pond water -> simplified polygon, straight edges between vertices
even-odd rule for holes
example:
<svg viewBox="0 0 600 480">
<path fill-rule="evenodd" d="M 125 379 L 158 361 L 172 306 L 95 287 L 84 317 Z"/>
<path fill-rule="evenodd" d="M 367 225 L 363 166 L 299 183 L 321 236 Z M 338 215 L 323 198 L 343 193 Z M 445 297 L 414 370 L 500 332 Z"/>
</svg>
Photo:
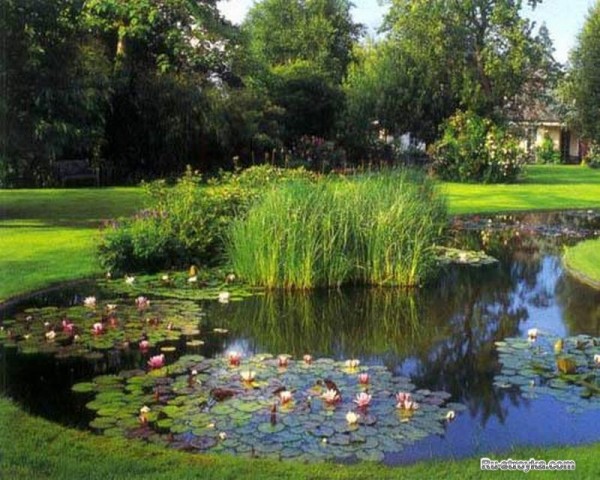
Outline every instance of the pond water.
<svg viewBox="0 0 600 480">
<path fill-rule="evenodd" d="M 600 441 L 600 401 L 585 400 L 590 408 L 574 409 L 549 394 L 530 398 L 516 388 L 499 388 L 493 383 L 501 368 L 494 342 L 510 337 L 527 337 L 528 330 L 535 327 L 544 335 L 562 337 L 585 334 L 600 338 L 600 293 L 578 283 L 564 272 L 560 258 L 563 246 L 600 234 L 600 212 L 580 212 L 463 218 L 455 220 L 448 243 L 462 248 L 483 249 L 501 261 L 496 265 L 478 268 L 463 266 L 448 267 L 436 284 L 415 293 L 386 289 L 353 288 L 309 293 L 266 294 L 224 304 L 216 301 L 202 301 L 192 316 L 202 334 L 203 346 L 185 347 L 185 342 L 177 341 L 178 350 L 167 354 L 167 361 L 174 361 L 183 350 L 213 358 L 235 349 L 246 357 L 264 352 L 289 354 L 301 360 L 304 354 L 338 360 L 357 358 L 365 366 L 384 366 L 393 376 L 408 377 L 417 388 L 449 392 L 451 401 L 467 406 L 453 421 L 444 424 L 442 431 L 407 444 L 401 451 L 385 454 L 385 463 L 403 464 L 429 458 L 457 458 L 505 451 L 515 446 L 572 444 Z M 72 385 L 97 375 L 144 367 L 149 355 L 134 348 L 102 349 L 103 355 L 56 358 L 42 351 L 25 354 L 0 342 L 0 392 L 12 396 L 31 412 L 71 426 L 85 428 L 96 415 L 84 406 L 89 399 L 71 391 Z M 97 285 L 88 283 L 34 298 L 4 309 L 1 317 L 7 325 L 26 308 L 81 305 L 83 297 L 94 294 L 101 300 L 111 295 Z M 227 329 L 228 333 L 214 333 L 214 328 Z"/>
</svg>

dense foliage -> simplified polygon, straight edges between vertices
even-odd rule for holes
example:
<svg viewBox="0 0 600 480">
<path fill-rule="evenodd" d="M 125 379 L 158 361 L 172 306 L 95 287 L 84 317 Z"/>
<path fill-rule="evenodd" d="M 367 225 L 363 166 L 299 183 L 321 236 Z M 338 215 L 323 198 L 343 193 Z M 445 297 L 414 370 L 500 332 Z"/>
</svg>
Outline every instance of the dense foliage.
<svg viewBox="0 0 600 480">
<path fill-rule="evenodd" d="M 446 122 L 442 138 L 432 146 L 432 154 L 434 161 L 432 168 L 437 175 L 445 180 L 490 183 L 503 183 L 514 182 L 521 170 L 524 154 L 519 145 L 518 141 L 504 128 L 469 111 L 464 113 L 459 111 Z"/>
<path fill-rule="evenodd" d="M 554 147 L 554 143 L 551 137 L 545 135 L 540 144 L 536 147 L 535 152 L 535 159 L 536 163 L 545 164 L 553 164 L 560 163 L 561 159 L 560 154 Z"/>
<path fill-rule="evenodd" d="M 303 169 L 293 170 L 283 170 L 268 166 L 249 168 L 239 175 L 225 174 L 219 179 L 206 183 L 198 173 L 190 170 L 172 186 L 161 180 L 146 185 L 151 198 L 148 208 L 131 218 L 110 222 L 105 226 L 99 250 L 102 266 L 109 272 L 153 271 L 184 266 L 213 264 L 220 261 L 229 224 L 236 215 L 243 215 L 254 200 L 267 191 L 268 187 L 291 179 L 302 178 L 310 181 L 316 177 Z"/>
<path fill-rule="evenodd" d="M 417 286 L 428 280 L 434 269 L 434 256 L 433 245 L 438 241 L 446 219 L 445 203 L 432 183 L 424 177 L 410 172 L 390 172 L 346 178 L 326 177 L 318 182 L 292 182 L 272 190 L 250 209 L 246 216 L 234 219 L 228 247 L 228 255 L 234 270 L 240 277 L 251 284 L 275 288 L 294 288 L 335 287 L 349 283 L 384 285 Z"/>
</svg>

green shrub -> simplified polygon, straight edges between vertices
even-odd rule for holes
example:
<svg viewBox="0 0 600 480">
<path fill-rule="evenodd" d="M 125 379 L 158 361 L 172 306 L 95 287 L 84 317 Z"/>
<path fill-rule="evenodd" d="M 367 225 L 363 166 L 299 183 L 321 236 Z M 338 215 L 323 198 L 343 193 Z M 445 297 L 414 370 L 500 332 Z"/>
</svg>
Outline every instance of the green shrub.
<svg viewBox="0 0 600 480">
<path fill-rule="evenodd" d="M 270 191 L 243 216 L 232 221 L 230 239 L 228 243 L 228 256 L 236 273 L 251 284 L 275 288 L 294 288 L 335 287 L 347 283 L 414 286 L 426 281 L 432 273 L 435 261 L 431 247 L 438 239 L 446 219 L 445 204 L 432 183 L 423 176 L 413 173 L 394 171 L 346 179 L 327 177 L 317 182 L 298 181 L 286 183 Z"/>
<path fill-rule="evenodd" d="M 599 149 L 596 145 L 592 145 L 587 154 L 583 158 L 581 162 L 582 164 L 587 166 L 591 168 L 600 168 L 600 158 Z"/>
<path fill-rule="evenodd" d="M 173 187 L 161 180 L 145 185 L 151 197 L 149 208 L 128 219 L 109 223 L 103 231 L 99 254 L 102 267 L 113 272 L 156 271 L 167 268 L 185 266 L 190 264 L 205 265 L 215 264 L 221 259 L 226 235 L 231 221 L 237 215 L 243 215 L 254 201 L 273 185 L 300 178 L 312 181 L 317 177 L 313 174 L 304 170 L 285 170 L 270 166 L 261 166 L 248 169 L 238 174 L 224 174 L 218 179 L 203 184 L 201 176 L 188 169 Z"/>
<path fill-rule="evenodd" d="M 540 145 L 536 147 L 535 151 L 535 155 L 536 163 L 541 164 L 557 164 L 561 162 L 560 154 L 554 147 L 554 143 L 551 137 L 546 134 L 543 139 Z"/>
<path fill-rule="evenodd" d="M 432 167 L 435 174 L 445 180 L 465 182 L 504 183 L 514 182 L 521 170 L 523 154 L 516 138 L 490 120 L 478 116 L 472 112 L 463 112 L 459 111 L 445 123 L 443 135 L 441 139 L 433 145 L 431 152 L 434 161 Z"/>
</svg>

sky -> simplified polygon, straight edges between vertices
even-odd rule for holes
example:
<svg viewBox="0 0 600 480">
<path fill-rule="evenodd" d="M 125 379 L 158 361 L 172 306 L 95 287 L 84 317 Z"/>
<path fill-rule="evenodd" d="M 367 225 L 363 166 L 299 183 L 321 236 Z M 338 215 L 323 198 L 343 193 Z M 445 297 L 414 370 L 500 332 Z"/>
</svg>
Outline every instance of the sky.
<svg viewBox="0 0 600 480">
<path fill-rule="evenodd" d="M 539 25 L 544 22 L 548 28 L 555 47 L 555 59 L 564 64 L 568 59 L 568 53 L 575 44 L 577 35 L 583 24 L 588 10 L 597 0 L 544 0 L 542 4 L 537 6 L 534 11 L 526 7 L 523 13 Z M 354 20 L 367 26 L 370 34 L 374 35 L 381 23 L 387 7 L 379 5 L 380 0 L 354 0 L 353 16 Z M 218 5 L 224 16 L 234 23 L 240 23 L 255 0 L 221 0 Z"/>
</svg>

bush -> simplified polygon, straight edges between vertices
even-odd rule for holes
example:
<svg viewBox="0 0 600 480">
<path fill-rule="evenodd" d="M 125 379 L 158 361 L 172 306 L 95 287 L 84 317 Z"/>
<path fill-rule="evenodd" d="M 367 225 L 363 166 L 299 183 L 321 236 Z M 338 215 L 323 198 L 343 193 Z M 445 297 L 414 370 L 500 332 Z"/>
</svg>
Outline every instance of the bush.
<svg viewBox="0 0 600 480">
<path fill-rule="evenodd" d="M 298 181 L 290 182 L 270 191 L 248 211 L 247 216 L 232 221 L 228 252 L 233 268 L 240 277 L 252 284 L 275 288 L 293 288 L 336 287 L 346 283 L 415 286 L 427 280 L 434 269 L 435 261 L 432 247 L 438 239 L 446 219 L 445 203 L 430 181 L 418 174 L 394 171 L 345 179 L 328 177 L 316 182 Z"/>
<path fill-rule="evenodd" d="M 445 123 L 443 137 L 433 145 L 431 152 L 434 161 L 432 167 L 435 174 L 441 178 L 447 180 L 465 182 L 504 183 L 514 182 L 521 170 L 523 154 L 516 138 L 490 120 L 482 118 L 471 112 L 458 112 Z"/>
<path fill-rule="evenodd" d="M 110 223 L 104 228 L 99 250 L 100 261 L 104 268 L 112 272 L 155 271 L 192 264 L 211 265 L 220 261 L 224 247 L 224 240 L 232 219 L 237 215 L 243 215 L 254 201 L 266 192 L 269 186 L 300 178 L 312 181 L 317 177 L 313 174 L 304 170 L 284 170 L 269 166 L 261 166 L 248 169 L 238 174 L 224 174 L 218 179 L 203 184 L 201 176 L 188 169 L 183 177 L 172 187 L 162 180 L 150 183 L 146 187 L 151 199 L 149 209 L 140 212 L 132 218 Z"/>
<path fill-rule="evenodd" d="M 598 147 L 592 145 L 587 154 L 583 158 L 581 162 L 582 164 L 587 166 L 591 168 L 600 168 L 600 155 L 598 152 Z"/>
<path fill-rule="evenodd" d="M 535 155 L 536 163 L 541 164 L 557 164 L 561 162 L 560 154 L 554 147 L 554 143 L 551 137 L 545 134 L 544 137 L 540 145 L 536 147 L 535 151 Z"/>
</svg>

